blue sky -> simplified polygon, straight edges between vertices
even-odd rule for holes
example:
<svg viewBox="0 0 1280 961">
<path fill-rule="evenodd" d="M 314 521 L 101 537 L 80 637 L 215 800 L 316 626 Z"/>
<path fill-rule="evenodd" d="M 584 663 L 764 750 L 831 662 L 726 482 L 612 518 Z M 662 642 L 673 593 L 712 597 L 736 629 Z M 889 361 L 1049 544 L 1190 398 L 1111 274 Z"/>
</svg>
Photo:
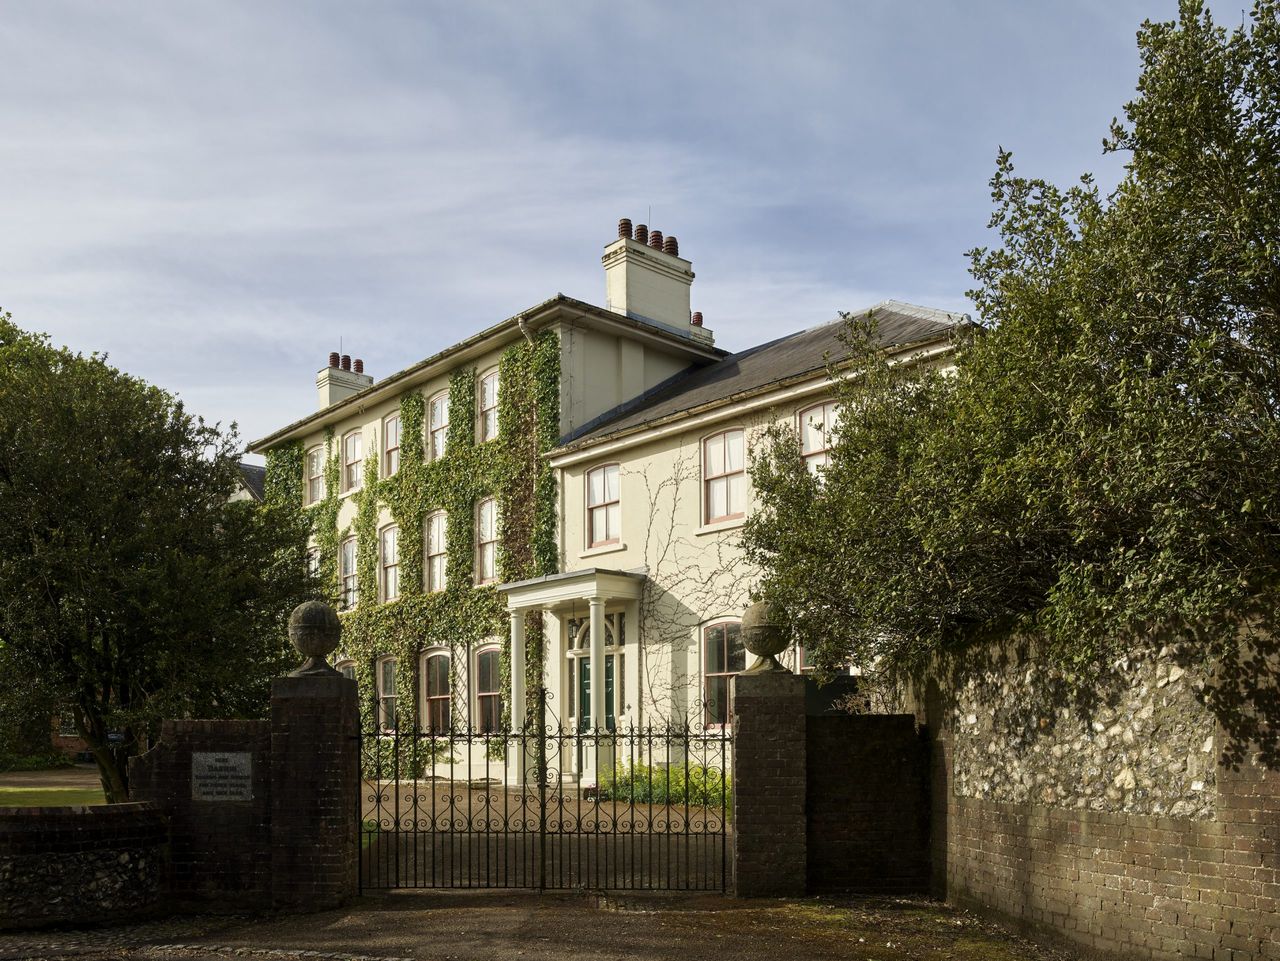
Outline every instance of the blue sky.
<svg viewBox="0 0 1280 961">
<path fill-rule="evenodd" d="M 340 342 L 378 378 L 559 292 L 602 303 L 601 252 L 623 215 L 677 235 L 697 274 L 692 299 L 724 348 L 739 349 L 888 297 L 966 311 L 967 249 L 988 240 L 989 180 L 999 144 L 1013 150 L 1019 170 L 1065 183 L 1088 169 L 1107 186 L 1119 176 L 1118 160 L 1101 156 L 1100 141 L 1137 80 L 1136 29 L 1143 18 L 1172 19 L 1174 0 L 940 0 L 848 2 L 453 3 L 0 2 L 0 305 L 22 326 L 84 351 L 107 351 L 116 365 L 181 394 L 191 408 L 254 439 L 314 409 L 314 374 Z"/>
</svg>

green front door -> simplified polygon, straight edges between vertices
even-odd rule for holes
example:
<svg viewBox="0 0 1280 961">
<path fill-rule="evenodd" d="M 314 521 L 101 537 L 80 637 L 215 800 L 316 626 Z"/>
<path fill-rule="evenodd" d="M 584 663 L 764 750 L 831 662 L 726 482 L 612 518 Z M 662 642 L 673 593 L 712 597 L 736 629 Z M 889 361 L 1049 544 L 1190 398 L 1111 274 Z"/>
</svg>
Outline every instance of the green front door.
<svg viewBox="0 0 1280 961">
<path fill-rule="evenodd" d="M 574 659 L 577 673 L 577 702 L 579 709 L 579 729 L 584 732 L 592 728 L 591 709 L 591 667 L 589 657 L 582 656 Z M 622 672 L 615 667 L 622 655 L 608 653 L 605 657 L 605 726 L 608 731 L 614 731 L 616 727 L 616 712 L 615 675 Z"/>
</svg>

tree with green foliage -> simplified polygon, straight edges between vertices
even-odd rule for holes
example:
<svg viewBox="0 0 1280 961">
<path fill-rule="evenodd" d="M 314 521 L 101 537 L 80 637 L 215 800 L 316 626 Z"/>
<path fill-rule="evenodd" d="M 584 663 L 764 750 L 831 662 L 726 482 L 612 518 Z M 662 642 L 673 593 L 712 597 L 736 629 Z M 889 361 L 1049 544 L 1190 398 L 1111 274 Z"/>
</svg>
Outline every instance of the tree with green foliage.
<svg viewBox="0 0 1280 961">
<path fill-rule="evenodd" d="M 1019 175 L 1003 150 L 991 182 L 999 244 L 970 253 L 981 328 L 958 331 L 953 369 L 894 361 L 875 341 L 875 317 L 849 318 L 849 355 L 833 372 L 843 410 L 829 465 L 820 481 L 806 475 L 793 431 L 776 429 L 757 447 L 753 474 L 762 506 L 745 528 L 745 547 L 766 572 L 761 586 L 821 667 L 852 661 L 900 672 L 983 638 L 1034 633 L 1057 663 L 1078 676 L 1100 667 L 1144 637 L 1193 639 L 1205 656 L 1229 654 L 1248 633 L 1274 629 L 1280 595 L 1280 8 L 1276 0 L 1256 2 L 1249 23 L 1229 32 L 1215 25 L 1200 2 L 1184 0 L 1176 23 L 1144 23 L 1137 35 L 1142 67 L 1137 93 L 1103 145 L 1129 158 L 1121 184 L 1104 195 L 1087 175 L 1069 189 Z"/>
<path fill-rule="evenodd" d="M 85 356 L 52 346 L 46 337 L 25 332 L 0 313 L 0 553 L 0 641 L 7 666 L 67 706 L 97 762 L 108 801 L 127 800 L 127 761 L 155 739 L 162 718 L 260 716 L 266 707 L 269 681 L 291 662 L 284 626 L 291 607 L 314 592 L 305 565 L 306 522 L 289 508 L 228 500 L 240 482 L 237 433 L 203 423 L 170 394 L 110 366 L 102 355 Z"/>
</svg>

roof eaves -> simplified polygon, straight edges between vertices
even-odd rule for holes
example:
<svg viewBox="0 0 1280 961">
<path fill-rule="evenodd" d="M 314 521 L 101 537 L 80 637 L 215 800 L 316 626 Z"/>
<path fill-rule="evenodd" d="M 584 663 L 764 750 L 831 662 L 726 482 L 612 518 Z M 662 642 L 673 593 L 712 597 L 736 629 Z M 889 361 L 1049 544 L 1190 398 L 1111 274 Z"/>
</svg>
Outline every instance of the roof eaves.
<svg viewBox="0 0 1280 961">
<path fill-rule="evenodd" d="M 681 419 L 697 416 L 710 411 L 778 391 L 813 378 L 815 374 L 826 369 L 843 370 L 852 366 L 855 361 L 845 361 L 811 368 L 768 383 L 693 406 L 672 412 L 650 421 L 645 421 L 616 431 L 577 439 L 563 444 L 547 452 L 546 456 L 551 457 L 572 452 L 654 430 Z M 891 353 L 895 355 L 916 350 L 927 345 L 940 342 L 960 324 L 937 335 L 921 339 L 907 344 L 895 345 Z"/>
<path fill-rule="evenodd" d="M 670 330 L 575 299 L 559 293 L 554 297 L 542 302 L 383 379 L 349 397 L 297 420 L 287 426 L 249 444 L 249 452 L 261 453 L 271 446 L 289 439 L 305 428 L 315 428 L 340 419 L 350 410 L 359 408 L 390 389 L 439 364 L 487 341 L 502 338 L 514 340 L 519 336 L 519 323 L 523 321 L 528 326 L 549 322 L 551 313 L 566 307 L 601 320 L 638 330 L 714 360 L 729 356 L 727 351 L 700 343 Z"/>
</svg>

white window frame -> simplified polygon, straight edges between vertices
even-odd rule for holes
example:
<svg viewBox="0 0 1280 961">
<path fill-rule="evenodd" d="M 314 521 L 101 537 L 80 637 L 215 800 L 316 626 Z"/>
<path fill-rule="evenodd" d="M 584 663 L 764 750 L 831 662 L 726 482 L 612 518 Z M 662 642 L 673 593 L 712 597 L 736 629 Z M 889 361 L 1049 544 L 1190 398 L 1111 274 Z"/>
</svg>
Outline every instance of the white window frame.
<svg viewBox="0 0 1280 961">
<path fill-rule="evenodd" d="M 448 519 L 445 510 L 431 512 L 424 520 L 423 570 L 424 588 L 428 593 L 442 592 L 447 588 L 448 570 Z M 440 537 L 437 551 L 432 551 L 432 523 L 439 518 L 439 529 Z M 435 565 L 432 559 L 436 557 L 440 558 L 438 579 L 435 574 Z"/>
<path fill-rule="evenodd" d="M 324 445 L 316 445 L 306 452 L 306 467 L 307 475 L 304 495 L 308 506 L 319 503 L 325 499 L 326 493 L 325 475 L 326 461 Z M 316 459 L 317 473 L 312 473 L 312 457 Z"/>
<path fill-rule="evenodd" d="M 341 441 L 342 476 L 341 485 L 343 493 L 348 493 L 361 489 L 363 482 L 363 429 L 355 429 L 343 435 Z M 358 455 L 354 460 L 350 459 L 348 445 L 350 440 L 357 440 L 358 450 Z"/>
<path fill-rule="evenodd" d="M 499 369 L 495 367 L 484 372 L 479 378 L 476 393 L 478 409 L 478 418 L 477 431 L 479 442 L 483 443 L 497 438 L 499 434 L 498 411 L 500 390 Z M 485 407 L 485 384 L 491 380 L 493 385 L 491 401 L 491 406 Z M 492 426 L 488 416 L 492 412 Z"/>
<path fill-rule="evenodd" d="M 475 537 L 475 559 L 474 580 L 477 585 L 485 585 L 495 583 L 499 580 L 498 573 L 497 560 L 500 526 L 497 498 L 492 496 L 481 499 L 476 505 L 474 525 Z M 482 540 L 483 532 L 482 520 L 485 504 L 492 504 L 493 512 L 492 540 Z M 492 550 L 492 576 L 485 577 L 485 563 L 486 549 Z"/>
<path fill-rule="evenodd" d="M 450 395 L 448 389 L 432 395 L 427 404 L 427 434 L 426 457 L 428 461 L 438 460 L 447 454 L 450 407 Z M 441 422 L 437 423 L 434 417 L 437 401 L 443 401 L 441 408 L 443 417 Z M 437 452 L 437 438 L 439 441 Z"/>
<path fill-rule="evenodd" d="M 334 665 L 334 669 L 344 676 L 354 680 L 355 679 L 356 663 L 354 659 L 345 656 L 339 658 Z"/>
<path fill-rule="evenodd" d="M 398 659 L 394 656 L 382 656 L 375 663 L 375 679 L 377 706 L 377 721 L 380 729 L 388 732 L 396 730 L 398 699 L 396 672 L 398 668 Z M 392 664 L 391 677 L 392 690 L 390 694 L 385 691 L 384 678 L 386 664 Z M 391 702 L 389 709 L 387 701 Z"/>
<path fill-rule="evenodd" d="M 840 405 L 838 401 L 826 401 L 803 409 L 797 413 L 797 422 L 802 456 L 809 472 L 816 476 L 829 464 L 829 453 L 835 438 L 835 427 L 839 415 Z M 819 417 L 810 421 L 819 424 L 818 431 L 822 441 L 822 447 L 807 448 L 806 418 L 815 412 L 819 412 Z"/>
<path fill-rule="evenodd" d="M 398 472 L 401 456 L 401 424 L 399 410 L 385 416 L 382 421 L 383 450 L 382 455 L 381 471 L 383 477 L 392 477 Z M 394 422 L 395 427 L 394 432 L 394 446 L 392 442 L 392 432 L 390 425 Z M 392 460 L 393 453 L 395 462 L 393 467 Z"/>
<path fill-rule="evenodd" d="M 350 536 L 342 540 L 339 545 L 339 557 L 338 561 L 341 590 L 341 597 L 340 608 L 345 611 L 354 609 L 359 604 L 358 563 L 358 546 L 355 536 Z M 350 545 L 350 561 L 348 565 L 347 545 Z"/>
<path fill-rule="evenodd" d="M 719 524 L 744 518 L 748 499 L 748 488 L 746 464 L 746 444 L 745 429 L 741 427 L 730 427 L 704 436 L 700 441 L 702 521 L 704 525 Z M 708 444 L 718 438 L 723 438 L 724 448 L 724 459 L 727 465 L 729 436 L 735 434 L 740 435 L 742 446 L 742 464 L 740 470 L 726 471 L 713 475 L 708 474 Z M 722 515 L 711 516 L 711 484 L 721 480 L 725 482 L 725 504 L 728 512 Z M 731 478 L 742 476 L 742 503 L 737 511 L 732 510 L 734 505 L 730 503 L 729 493 L 732 487 Z"/>
<path fill-rule="evenodd" d="M 452 653 L 446 648 L 437 646 L 428 649 L 421 654 L 419 669 L 421 702 L 420 707 L 421 728 L 424 732 L 437 735 L 450 733 L 452 729 L 452 698 L 453 694 Z M 432 695 L 430 691 L 428 666 L 434 658 L 444 658 L 446 663 L 445 683 L 446 687 L 445 693 Z M 438 729 L 432 724 L 432 705 L 441 701 L 445 708 L 445 725 Z"/>
<path fill-rule="evenodd" d="M 616 462 L 597 466 L 586 472 L 584 478 L 586 513 L 586 542 L 587 550 L 621 543 L 621 496 L 620 483 L 621 477 L 620 464 Z M 603 472 L 602 486 L 603 498 L 599 503 L 593 503 L 592 484 L 592 476 Z M 597 512 L 604 512 L 605 524 L 605 539 L 595 540 L 596 527 L 594 522 Z M 613 471 L 616 496 L 611 500 L 609 496 L 609 470 Z M 611 514 L 610 507 L 616 508 L 616 514 Z"/>
<path fill-rule="evenodd" d="M 398 545 L 399 533 L 398 525 L 392 523 L 381 528 L 378 533 L 380 596 L 384 603 L 397 600 L 400 594 Z M 387 535 L 393 535 L 395 540 L 395 557 L 388 559 Z"/>
<path fill-rule="evenodd" d="M 503 694 L 501 672 L 501 646 L 493 642 L 476 649 L 473 658 L 474 682 L 472 689 L 476 722 L 475 729 L 478 733 L 495 733 L 501 731 L 502 723 Z M 480 664 L 481 656 L 492 654 L 496 656 L 495 679 L 495 687 L 494 691 L 484 692 L 480 690 Z M 493 729 L 485 728 L 483 705 L 483 698 L 497 699 L 497 714 Z"/>
</svg>

